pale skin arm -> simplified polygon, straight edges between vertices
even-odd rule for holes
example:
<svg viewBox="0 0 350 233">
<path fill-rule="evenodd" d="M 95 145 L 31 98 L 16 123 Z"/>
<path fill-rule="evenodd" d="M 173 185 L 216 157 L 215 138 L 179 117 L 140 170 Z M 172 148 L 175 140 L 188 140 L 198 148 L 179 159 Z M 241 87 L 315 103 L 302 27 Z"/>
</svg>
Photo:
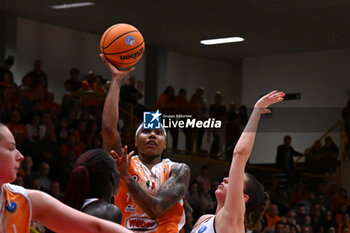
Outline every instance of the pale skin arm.
<svg viewBox="0 0 350 233">
<path fill-rule="evenodd" d="M 134 70 L 134 67 L 131 68 L 125 71 L 119 70 L 107 60 L 103 54 L 99 55 L 109 70 L 112 76 L 110 86 L 105 102 L 103 110 L 102 121 L 102 129 L 103 145 L 103 149 L 108 151 L 112 149 L 116 151 L 117 153 L 121 154 L 121 141 L 119 133 L 117 129 L 117 125 L 119 118 L 119 98 L 121 85 L 123 80 L 130 72 Z"/>
<path fill-rule="evenodd" d="M 245 208 L 245 200 L 250 197 L 243 195 L 244 183 L 244 174 L 245 166 L 251 153 L 255 139 L 257 129 L 261 114 L 268 113 L 271 111 L 266 108 L 275 103 L 282 101 L 285 94 L 282 92 L 273 91 L 259 99 L 256 104 L 247 124 L 234 150 L 234 154 L 229 173 L 229 179 L 225 202 L 224 206 L 217 214 L 215 224 L 217 232 L 225 232 L 227 229 L 226 225 L 230 225 L 230 232 L 242 233 L 245 232 L 244 220 Z"/>
<path fill-rule="evenodd" d="M 131 176 L 128 171 L 128 168 L 130 164 L 130 160 L 133 152 L 127 154 L 127 147 L 125 146 L 121 157 L 119 157 L 115 151 L 111 151 L 111 155 L 116 159 L 118 169 L 120 172 L 120 180 L 124 183 L 135 202 L 141 207 L 143 211 L 153 219 L 155 219 L 162 215 L 169 209 L 182 199 L 183 199 L 188 188 L 190 179 L 190 168 L 186 164 L 180 163 L 176 163 L 172 165 L 169 177 L 161 186 L 158 192 L 155 196 L 150 195 L 143 190 L 139 185 Z"/>
<path fill-rule="evenodd" d="M 57 200 L 49 195 L 44 193 L 40 191 L 31 190 L 27 190 L 28 195 L 32 205 L 32 219 L 37 221 L 41 223 L 50 229 L 58 233 L 98 233 L 96 232 L 105 233 L 131 233 L 133 232 L 125 228 L 118 224 L 88 215 L 67 206 Z"/>
</svg>

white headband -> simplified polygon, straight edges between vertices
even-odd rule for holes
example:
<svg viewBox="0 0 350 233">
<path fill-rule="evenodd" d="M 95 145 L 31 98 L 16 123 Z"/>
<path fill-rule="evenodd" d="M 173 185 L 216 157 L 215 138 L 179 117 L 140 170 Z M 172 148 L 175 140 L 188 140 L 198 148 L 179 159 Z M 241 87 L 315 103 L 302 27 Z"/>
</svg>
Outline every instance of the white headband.
<svg viewBox="0 0 350 233">
<path fill-rule="evenodd" d="M 135 138 L 137 138 L 137 136 L 140 131 L 143 127 L 144 123 L 142 122 L 138 127 L 135 133 Z M 160 128 L 163 132 L 165 136 L 166 138 L 167 136 L 167 134 L 165 129 L 161 123 L 161 128 Z"/>
</svg>

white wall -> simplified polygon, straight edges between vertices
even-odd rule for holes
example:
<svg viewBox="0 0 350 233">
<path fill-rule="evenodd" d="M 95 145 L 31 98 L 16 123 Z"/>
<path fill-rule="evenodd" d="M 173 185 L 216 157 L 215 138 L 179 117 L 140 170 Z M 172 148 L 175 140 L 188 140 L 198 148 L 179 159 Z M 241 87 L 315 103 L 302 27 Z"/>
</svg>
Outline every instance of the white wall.
<svg viewBox="0 0 350 233">
<path fill-rule="evenodd" d="M 233 65 L 228 63 L 213 61 L 191 56 L 181 54 L 170 51 L 167 51 L 165 55 L 165 60 L 160 63 L 162 64 L 160 78 L 158 81 L 158 96 L 162 93 L 167 86 L 171 85 L 175 87 L 176 95 L 181 87 L 187 90 L 188 100 L 198 87 L 204 87 L 205 93 L 205 97 L 209 104 L 213 103 L 215 92 L 220 90 L 223 95 L 223 100 L 224 104 L 229 104 L 231 101 L 240 102 L 241 78 L 240 69 Z"/>
<path fill-rule="evenodd" d="M 89 70 L 92 70 L 106 78 L 111 78 L 108 71 L 99 57 L 99 43 L 101 35 L 87 33 L 47 24 L 40 23 L 24 19 L 17 18 L 17 42 L 16 65 L 13 69 L 16 83 L 20 84 L 23 76 L 33 69 L 33 62 L 37 59 L 42 60 L 44 72 L 48 75 L 49 90 L 55 93 L 57 103 L 61 102 L 63 91 L 64 93 L 64 81 L 69 78 L 69 72 L 72 67 L 76 67 L 80 69 L 82 75 L 86 75 Z M 136 79 L 144 81 L 144 63 L 145 58 L 142 58 L 136 66 L 134 73 Z"/>
<path fill-rule="evenodd" d="M 251 107 L 259 97 L 273 89 L 282 90 L 288 93 L 292 93 L 297 92 L 301 93 L 301 99 L 288 101 L 276 104 L 273 115 L 262 120 L 260 129 L 262 128 L 263 133 L 258 134 L 256 143 L 252 155 L 251 162 L 255 163 L 267 163 L 274 162 L 277 146 L 282 143 L 284 135 L 288 134 L 292 136 L 292 144 L 294 148 L 302 152 L 324 133 L 329 128 L 341 118 L 340 112 L 345 105 L 349 98 L 350 80 L 350 49 L 343 49 L 341 50 L 335 50 L 267 56 L 259 57 L 245 58 L 243 62 L 242 95 L 242 102 Z M 336 141 L 339 141 L 339 133 L 332 135 Z"/>
</svg>

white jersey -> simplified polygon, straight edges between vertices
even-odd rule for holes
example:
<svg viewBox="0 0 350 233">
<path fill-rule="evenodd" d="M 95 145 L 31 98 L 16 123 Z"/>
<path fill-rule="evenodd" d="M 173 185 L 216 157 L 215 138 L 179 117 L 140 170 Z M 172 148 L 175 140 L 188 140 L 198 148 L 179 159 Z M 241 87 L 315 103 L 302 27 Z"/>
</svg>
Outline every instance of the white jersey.
<svg viewBox="0 0 350 233">
<path fill-rule="evenodd" d="M 215 228 L 215 215 L 211 216 L 204 220 L 204 221 L 191 231 L 191 233 L 216 233 Z"/>
</svg>

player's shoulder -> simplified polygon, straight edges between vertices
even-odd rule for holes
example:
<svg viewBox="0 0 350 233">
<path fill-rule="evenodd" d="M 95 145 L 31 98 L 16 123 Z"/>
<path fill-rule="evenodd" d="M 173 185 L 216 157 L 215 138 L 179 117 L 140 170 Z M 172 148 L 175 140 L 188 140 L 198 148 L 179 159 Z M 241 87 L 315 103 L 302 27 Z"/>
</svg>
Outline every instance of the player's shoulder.
<svg viewBox="0 0 350 233">
<path fill-rule="evenodd" d="M 170 174 L 178 176 L 180 175 L 181 176 L 190 176 L 190 168 L 187 164 L 183 163 L 173 162 L 173 165 L 172 163 Z"/>
<path fill-rule="evenodd" d="M 216 215 L 208 214 L 204 214 L 206 215 L 202 215 L 197 221 L 193 227 L 193 229 L 194 229 L 207 220 L 212 217 Z"/>
</svg>

